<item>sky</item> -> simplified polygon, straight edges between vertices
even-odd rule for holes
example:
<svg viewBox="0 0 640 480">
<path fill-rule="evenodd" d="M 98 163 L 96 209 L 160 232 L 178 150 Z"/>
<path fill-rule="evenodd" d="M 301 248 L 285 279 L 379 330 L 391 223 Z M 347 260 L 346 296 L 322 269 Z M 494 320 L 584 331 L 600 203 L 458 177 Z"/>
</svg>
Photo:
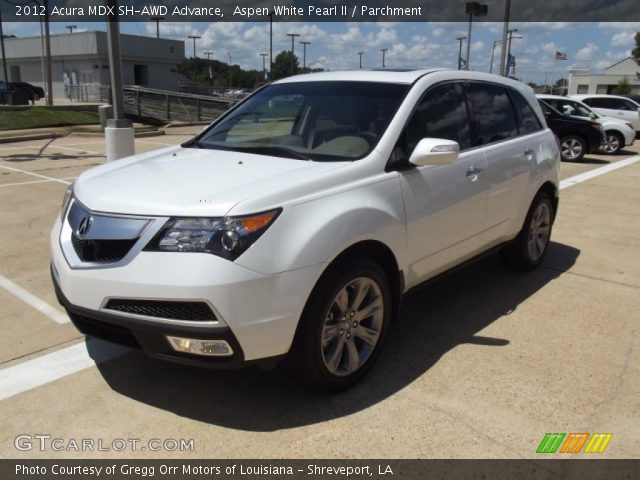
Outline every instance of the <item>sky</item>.
<svg viewBox="0 0 640 480">
<path fill-rule="evenodd" d="M 335 70 L 358 68 L 358 51 L 363 51 L 363 68 L 379 68 L 383 65 L 381 49 L 387 48 L 385 59 L 387 68 L 416 68 L 433 67 L 456 68 L 459 44 L 456 38 L 467 34 L 467 23 L 292 23 L 274 22 L 274 55 L 283 50 L 291 50 L 291 41 L 286 33 L 297 33 L 301 35 L 296 41 L 295 52 L 302 64 L 302 46 L 299 41 L 312 42 L 307 48 L 307 66 Z M 532 81 L 541 84 L 566 76 L 569 68 L 588 68 L 597 72 L 629 56 L 634 44 L 634 35 L 640 28 L 640 23 L 584 23 L 549 22 L 545 23 L 513 23 L 509 27 L 518 29 L 510 49 L 516 58 L 516 76 L 526 82 Z M 188 58 L 194 54 L 192 41 L 186 39 L 190 35 L 202 36 L 196 43 L 196 55 L 205 58 L 204 51 L 213 50 L 215 59 L 227 62 L 230 53 L 233 63 L 245 68 L 262 69 L 262 58 L 259 54 L 269 50 L 269 24 L 261 22 L 245 23 L 238 22 L 194 23 L 160 22 L 161 37 L 187 41 L 185 51 Z M 493 42 L 501 38 L 502 23 L 474 23 L 472 35 L 471 70 L 489 71 Z M 152 22 L 122 22 L 120 32 L 137 35 L 156 36 L 156 25 Z M 4 24 L 5 34 L 23 36 L 39 34 L 39 23 L 7 23 Z M 105 30 L 105 23 L 76 23 L 80 30 Z M 68 33 L 64 23 L 51 23 L 51 33 Z M 568 61 L 554 61 L 555 51 L 567 53 Z M 498 67 L 501 45 L 495 49 L 494 69 Z"/>
</svg>

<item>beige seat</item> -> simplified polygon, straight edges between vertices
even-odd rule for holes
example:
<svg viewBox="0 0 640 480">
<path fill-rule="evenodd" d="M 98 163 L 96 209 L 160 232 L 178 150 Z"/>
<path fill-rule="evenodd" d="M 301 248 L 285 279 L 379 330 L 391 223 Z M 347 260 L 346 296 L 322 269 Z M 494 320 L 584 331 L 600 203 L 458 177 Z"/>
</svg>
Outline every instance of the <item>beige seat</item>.
<svg viewBox="0 0 640 480">
<path fill-rule="evenodd" d="M 313 152 L 326 155 L 346 156 L 356 158 L 364 155 L 370 150 L 369 143 L 364 138 L 353 136 L 342 136 L 328 141 L 313 149 Z"/>
</svg>

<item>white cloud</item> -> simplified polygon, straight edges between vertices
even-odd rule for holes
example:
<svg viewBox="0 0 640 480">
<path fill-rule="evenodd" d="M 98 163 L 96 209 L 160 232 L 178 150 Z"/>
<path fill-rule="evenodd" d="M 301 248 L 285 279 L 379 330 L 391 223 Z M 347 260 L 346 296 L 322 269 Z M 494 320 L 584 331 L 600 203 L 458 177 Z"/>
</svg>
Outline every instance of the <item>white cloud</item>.
<svg viewBox="0 0 640 480">
<path fill-rule="evenodd" d="M 617 47 L 632 47 L 635 43 L 635 33 L 637 32 L 631 31 L 621 31 L 621 32 L 614 34 L 611 40 L 611 45 Z"/>
<path fill-rule="evenodd" d="M 592 60 L 597 53 L 600 48 L 594 43 L 589 42 L 586 46 L 579 50 L 575 56 L 575 60 L 579 62 L 588 62 Z"/>
</svg>

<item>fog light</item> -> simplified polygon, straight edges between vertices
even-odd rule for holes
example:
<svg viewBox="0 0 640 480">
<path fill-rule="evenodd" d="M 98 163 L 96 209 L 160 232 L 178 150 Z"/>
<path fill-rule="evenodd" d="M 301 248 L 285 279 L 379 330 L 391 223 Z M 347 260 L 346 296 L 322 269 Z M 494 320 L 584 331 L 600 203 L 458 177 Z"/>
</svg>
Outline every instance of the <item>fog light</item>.
<svg viewBox="0 0 640 480">
<path fill-rule="evenodd" d="M 208 356 L 229 356 L 233 355 L 233 350 L 227 342 L 223 340 L 194 339 L 166 336 L 167 339 L 174 350 L 180 352 Z"/>
</svg>

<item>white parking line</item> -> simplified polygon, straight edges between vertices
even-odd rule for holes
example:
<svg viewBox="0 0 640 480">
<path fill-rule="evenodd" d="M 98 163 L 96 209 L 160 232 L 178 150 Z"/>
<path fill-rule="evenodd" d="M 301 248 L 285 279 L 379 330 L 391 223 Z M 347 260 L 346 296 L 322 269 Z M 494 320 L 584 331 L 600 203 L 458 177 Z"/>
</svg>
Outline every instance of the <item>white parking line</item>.
<svg viewBox="0 0 640 480">
<path fill-rule="evenodd" d="M 17 168 L 0 165 L 0 168 L 19 173 L 21 173 L 37 177 L 38 178 L 45 179 L 54 182 L 61 183 L 70 186 L 71 182 L 56 178 L 43 175 L 37 173 L 31 172 Z"/>
<path fill-rule="evenodd" d="M 157 145 L 161 145 L 167 147 L 173 146 L 177 146 L 179 144 L 172 143 L 168 143 L 156 142 L 152 141 L 140 140 L 136 139 L 136 143 L 150 144 Z"/>
<path fill-rule="evenodd" d="M 61 146 L 53 144 L 47 146 L 47 148 L 55 148 L 69 150 L 77 152 L 86 153 L 97 155 L 104 155 L 104 152 L 99 152 L 83 149 L 74 148 L 65 146 Z"/>
<path fill-rule="evenodd" d="M 574 176 L 561 181 L 560 184 L 560 189 L 568 188 L 591 179 L 621 168 L 631 165 L 640 161 L 640 155 L 636 155 L 636 156 L 600 167 Z"/>
<path fill-rule="evenodd" d="M 10 293 L 12 294 L 22 301 L 40 312 L 61 325 L 70 321 L 67 315 L 61 312 L 42 300 L 2 275 L 0 275 L 0 286 Z"/>
<path fill-rule="evenodd" d="M 109 360 L 119 357 L 129 352 L 127 348 L 109 344 L 96 339 L 88 339 L 87 341 L 0 370 L 0 401 L 38 387 Z"/>
<path fill-rule="evenodd" d="M 53 182 L 51 181 L 53 180 L 36 180 L 32 181 L 24 182 L 19 182 L 0 184 L 0 188 L 6 187 L 19 186 L 36 184 Z M 62 180 L 72 180 L 78 177 L 66 177 L 61 179 Z"/>
</svg>

